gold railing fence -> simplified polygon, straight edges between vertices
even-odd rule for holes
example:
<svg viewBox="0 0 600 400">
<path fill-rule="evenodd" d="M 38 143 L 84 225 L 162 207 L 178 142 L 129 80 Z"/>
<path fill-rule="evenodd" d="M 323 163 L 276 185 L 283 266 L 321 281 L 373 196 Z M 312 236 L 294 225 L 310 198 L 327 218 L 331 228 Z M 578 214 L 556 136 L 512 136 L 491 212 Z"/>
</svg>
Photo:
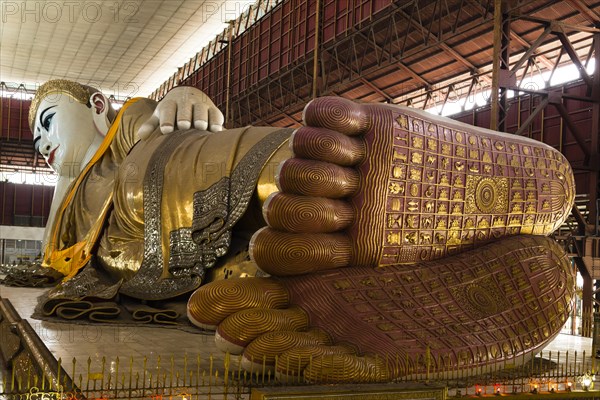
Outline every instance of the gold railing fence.
<svg viewBox="0 0 600 400">
<path fill-rule="evenodd" d="M 242 356 L 226 354 L 216 356 L 195 354 L 181 358 L 157 356 L 150 357 L 118 357 L 113 360 L 89 358 L 85 360 L 58 360 L 58 373 L 50 377 L 31 369 L 25 374 L 17 374 L 15 369 L 3 375 L 0 390 L 0 398 L 36 400 L 44 398 L 99 399 L 182 399 L 190 400 L 211 398 L 228 399 L 248 398 L 252 387 L 273 386 L 291 386 L 313 384 L 305 379 L 301 371 L 290 371 L 285 375 L 273 374 L 280 365 L 270 368 L 264 360 L 261 366 L 249 371 L 242 369 Z M 586 387 L 583 377 L 593 378 L 597 372 L 595 359 L 584 352 L 571 351 L 557 352 L 545 351 L 540 353 L 520 366 L 504 363 L 497 363 L 481 369 L 475 369 L 467 364 L 459 366 L 446 366 L 442 357 L 435 360 L 427 353 L 414 359 L 405 359 L 407 364 L 415 367 L 407 370 L 399 369 L 403 376 L 397 382 L 427 382 L 445 385 L 449 390 L 466 395 L 512 394 L 593 390 L 593 382 Z M 318 379 L 320 383 L 333 384 L 332 376 L 340 372 L 323 370 Z M 392 367 L 401 360 L 397 357 L 391 356 L 374 365 L 386 365 Z"/>
</svg>

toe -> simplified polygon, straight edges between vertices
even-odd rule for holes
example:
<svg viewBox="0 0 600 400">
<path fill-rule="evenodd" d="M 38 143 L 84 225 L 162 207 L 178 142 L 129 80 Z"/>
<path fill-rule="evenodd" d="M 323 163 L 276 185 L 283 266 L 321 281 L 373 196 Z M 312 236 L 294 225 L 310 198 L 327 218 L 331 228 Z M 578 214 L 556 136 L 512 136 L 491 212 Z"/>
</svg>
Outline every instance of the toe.
<svg viewBox="0 0 600 400">
<path fill-rule="evenodd" d="M 324 161 L 347 167 L 356 165 L 363 161 L 365 157 L 366 150 L 364 141 L 358 138 L 354 138 L 347 136 L 342 133 L 322 128 L 318 128 L 306 126 L 297 130 L 290 139 L 290 143 L 291 149 L 295 156 L 300 158 Z"/>
<path fill-rule="evenodd" d="M 308 332 L 294 332 L 282 331 L 270 332 L 262 335 L 257 338 L 248 345 L 243 352 L 242 367 L 248 371 L 259 371 L 264 368 L 263 373 L 275 372 L 277 362 L 280 354 L 292 349 L 300 347 L 313 346 L 317 347 L 327 345 L 331 342 L 329 336 L 322 331 L 315 330 Z"/>
<path fill-rule="evenodd" d="M 308 327 L 308 318 L 305 312 L 296 307 L 287 309 L 281 310 L 255 308 L 253 309 L 243 310 L 231 315 L 223 320 L 219 325 L 215 336 L 216 344 L 220 350 L 234 354 L 240 354 L 253 340 L 262 335 L 269 332 L 280 331 L 305 331 Z"/>
<path fill-rule="evenodd" d="M 283 192 L 308 196 L 335 198 L 340 198 L 349 197 L 355 194 L 359 187 L 360 177 L 356 169 L 339 166 L 335 164 L 326 162 L 296 158 L 290 158 L 282 163 L 276 176 L 278 188 Z"/>
<path fill-rule="evenodd" d="M 267 278 L 241 278 L 239 279 L 228 279 L 211 283 L 203 286 L 194 292 L 188 301 L 187 311 L 188 317 L 193 324 L 204 329 L 215 330 L 219 323 L 230 315 L 242 310 L 256 308 L 274 309 L 288 307 L 288 293 L 279 283 Z"/>
<path fill-rule="evenodd" d="M 259 266 L 261 270 L 271 275 L 284 276 L 297 275 L 324 270 L 339 268 L 348 266 L 352 253 L 352 244 L 346 235 L 337 233 L 333 234 L 322 234 L 318 233 L 308 234 L 298 234 L 286 232 L 282 232 L 266 227 L 256 232 L 250 241 L 250 253 L 253 260 Z"/>
<path fill-rule="evenodd" d="M 385 359 L 378 356 L 358 356 L 350 354 L 331 354 L 313 358 L 304 371 L 304 377 L 306 381 L 318 383 L 340 383 L 347 382 L 358 383 L 385 382 L 390 380 L 393 377 Z"/>
<path fill-rule="evenodd" d="M 348 202 L 320 197 L 315 197 L 292 195 L 279 192 L 274 194 L 268 198 L 263 207 L 263 212 L 266 222 L 275 230 L 299 233 L 329 233 L 339 231 L 347 228 L 354 223 L 354 211 Z M 289 210 L 295 210 L 291 214 Z"/>
<path fill-rule="evenodd" d="M 285 351 L 280 354 L 278 358 L 277 368 L 276 372 L 280 379 L 299 378 L 303 376 L 305 367 L 314 359 L 325 356 L 337 354 L 355 354 L 355 350 L 348 346 L 337 345 L 333 346 L 323 345 L 308 345 L 304 346 L 298 346 Z"/>
<path fill-rule="evenodd" d="M 336 131 L 342 132 L 347 135 L 352 136 L 363 134 L 370 128 L 371 120 L 365 106 L 347 99 L 336 97 L 324 97 L 313 100 L 307 105 L 303 113 L 303 119 L 307 126 L 320 127 Z"/>
</svg>

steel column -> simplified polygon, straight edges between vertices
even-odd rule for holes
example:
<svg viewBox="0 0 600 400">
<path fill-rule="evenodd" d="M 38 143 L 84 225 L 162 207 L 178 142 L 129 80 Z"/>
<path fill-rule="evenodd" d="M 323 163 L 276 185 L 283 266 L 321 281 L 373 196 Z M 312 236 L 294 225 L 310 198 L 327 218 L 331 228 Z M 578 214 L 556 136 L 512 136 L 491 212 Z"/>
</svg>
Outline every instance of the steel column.
<svg viewBox="0 0 600 400">
<path fill-rule="evenodd" d="M 321 0 L 316 0 L 315 11 L 315 35 L 313 55 L 313 71 L 312 94 L 313 99 L 317 97 L 319 93 L 319 58 L 320 36 L 321 26 L 320 22 L 321 6 Z"/>
<path fill-rule="evenodd" d="M 504 131 L 506 114 L 507 96 L 506 82 L 501 82 L 503 76 L 508 76 L 509 66 L 510 23 L 508 16 L 505 11 L 505 2 L 501 0 L 494 0 L 494 17 L 493 40 L 494 45 L 493 60 L 491 98 L 491 110 L 490 129 Z"/>
<path fill-rule="evenodd" d="M 592 107 L 592 117 L 591 140 L 590 147 L 591 151 L 589 163 L 590 168 L 588 181 L 589 183 L 589 194 L 590 196 L 588 208 L 589 212 L 588 217 L 588 223 L 594 227 L 593 235 L 600 235 L 597 229 L 599 216 L 598 203 L 599 180 L 600 160 L 600 142 L 598 137 L 600 134 L 600 34 L 595 34 L 593 46 L 594 48 L 595 69 L 592 78 L 593 82 L 591 96 L 594 100 Z"/>
<path fill-rule="evenodd" d="M 583 273 L 582 268 L 579 268 L 580 272 L 582 272 L 583 280 L 582 307 L 582 336 L 587 337 L 592 337 L 593 305 L 593 280 L 591 276 L 587 273 Z"/>
<path fill-rule="evenodd" d="M 225 117 L 225 124 L 228 124 L 231 113 L 230 112 L 230 107 L 231 85 L 231 62 L 232 58 L 233 36 L 233 21 L 230 20 L 228 30 L 228 40 L 227 44 L 228 48 L 227 63 L 226 88 L 226 94 Z"/>
</svg>

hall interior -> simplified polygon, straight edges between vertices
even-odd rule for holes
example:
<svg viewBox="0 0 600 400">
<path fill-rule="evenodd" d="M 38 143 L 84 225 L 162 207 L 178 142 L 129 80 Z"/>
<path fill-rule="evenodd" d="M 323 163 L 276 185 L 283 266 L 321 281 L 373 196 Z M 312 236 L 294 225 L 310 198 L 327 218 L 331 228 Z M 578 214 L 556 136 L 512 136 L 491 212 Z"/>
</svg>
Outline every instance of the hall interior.
<svg viewBox="0 0 600 400">
<path fill-rule="evenodd" d="M 302 125 L 303 107 L 314 97 L 332 95 L 360 101 L 407 105 L 473 125 L 512 133 L 543 141 L 561 152 L 573 166 L 577 190 L 575 205 L 565 224 L 552 235 L 565 248 L 579 276 L 572 314 L 559 335 L 538 358 L 556 362 L 575 380 L 596 367 L 600 336 L 598 305 L 600 301 L 599 155 L 600 105 L 600 3 L 592 0 L 521 0 L 515 1 L 427 0 L 399 1 L 286 0 L 246 2 L 165 0 L 148 2 L 120 0 L 116 9 L 100 6 L 101 14 L 90 14 L 98 3 L 74 9 L 75 19 L 64 8 L 60 19 L 51 2 L 28 2 L 3 4 L 0 98 L 0 265 L 4 271 L 39 260 L 56 177 L 35 148 L 27 117 L 33 94 L 43 81 L 57 77 L 97 83 L 106 92 L 117 109 L 130 97 L 141 95 L 158 101 L 175 87 L 187 85 L 202 89 L 224 113 L 226 128 L 259 125 L 296 128 Z M 135 373 L 160 369 L 163 379 L 181 379 L 193 369 L 195 382 L 217 379 L 221 388 L 226 357 L 215 347 L 213 335 L 174 328 L 56 323 L 30 318 L 39 295 L 48 289 L 0 286 L 0 298 L 8 299 L 78 386 L 100 385 L 98 373 L 115 372 L 135 380 Z M 240 371 L 236 357 L 227 360 L 229 373 Z M 12 384 L 10 373 L 3 369 L 3 385 Z M 461 380 L 474 394 L 476 382 Z M 63 50 L 75 58 L 58 57 Z M 485 390 L 494 393 L 493 383 Z"/>
</svg>

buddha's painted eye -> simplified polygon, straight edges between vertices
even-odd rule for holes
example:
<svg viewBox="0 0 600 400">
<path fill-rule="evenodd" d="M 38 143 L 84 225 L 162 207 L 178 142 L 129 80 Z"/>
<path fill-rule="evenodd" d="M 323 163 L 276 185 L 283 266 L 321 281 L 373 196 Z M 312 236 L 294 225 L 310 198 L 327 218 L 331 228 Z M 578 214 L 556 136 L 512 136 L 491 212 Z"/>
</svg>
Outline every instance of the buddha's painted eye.
<svg viewBox="0 0 600 400">
<path fill-rule="evenodd" d="M 49 113 L 43 120 L 43 121 L 42 125 L 46 131 L 48 131 L 53 117 L 56 114 L 54 113 Z"/>
</svg>

